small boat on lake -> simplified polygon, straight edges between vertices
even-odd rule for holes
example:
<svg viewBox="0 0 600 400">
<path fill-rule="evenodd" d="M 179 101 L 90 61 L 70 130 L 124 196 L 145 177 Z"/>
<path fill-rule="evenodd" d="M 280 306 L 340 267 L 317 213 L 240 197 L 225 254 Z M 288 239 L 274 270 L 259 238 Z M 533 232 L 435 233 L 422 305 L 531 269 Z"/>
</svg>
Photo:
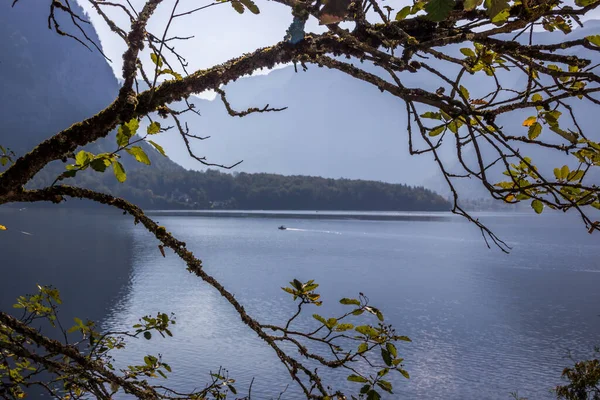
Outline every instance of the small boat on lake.
<svg viewBox="0 0 600 400">
<path fill-rule="evenodd" d="M 281 226 L 277 229 L 282 230 L 286 230 L 287 228 L 286 227 L 282 225 L 283 226 Z"/>
</svg>

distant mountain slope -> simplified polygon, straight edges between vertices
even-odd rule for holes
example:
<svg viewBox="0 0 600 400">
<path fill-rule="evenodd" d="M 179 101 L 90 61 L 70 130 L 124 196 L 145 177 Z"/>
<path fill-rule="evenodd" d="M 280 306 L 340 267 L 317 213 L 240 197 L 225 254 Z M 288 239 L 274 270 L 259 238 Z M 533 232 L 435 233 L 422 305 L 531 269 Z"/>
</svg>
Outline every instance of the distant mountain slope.
<svg viewBox="0 0 600 400">
<path fill-rule="evenodd" d="M 73 40 L 59 36 L 47 28 L 47 3 L 20 2 L 12 9 L 8 1 L 0 4 L 0 67 L 0 117 L 4 128 L 0 133 L 0 144 L 22 154 L 44 139 L 76 122 L 93 115 L 106 106 L 115 98 L 120 86 L 110 67 L 97 51 L 91 52 Z M 133 201 L 144 207 L 163 208 L 215 208 L 293 209 L 420 210 L 448 210 L 448 203 L 434 193 L 425 189 L 375 182 L 335 181 L 314 177 L 239 174 L 235 176 L 214 171 L 205 172 L 186 171 L 183 167 L 160 155 L 152 148 L 145 146 L 152 163 L 150 167 L 139 164 L 125 153 L 123 160 L 129 179 L 123 184 L 118 184 L 111 172 L 99 174 L 89 170 L 79 174 L 75 180 L 78 185 L 112 193 Z M 51 183 L 64 169 L 62 162 L 55 162 L 39 173 L 30 185 L 37 186 Z M 87 146 L 88 150 L 95 153 L 115 150 L 114 134 Z M 293 126 L 297 121 L 284 114 L 268 115 L 276 123 Z M 266 150 L 276 155 L 274 149 L 257 145 L 241 149 L 240 156 Z M 258 92 L 273 90 L 279 85 L 279 81 L 272 81 L 260 87 Z M 208 147 L 210 159 L 225 162 L 232 157 L 212 156 Z M 90 25 L 87 35 L 99 43 L 96 33 Z M 291 141 L 286 146 L 292 147 L 298 144 Z M 70 24 L 66 22 L 61 25 L 65 30 Z M 189 159 L 188 155 L 179 155 L 181 159 Z M 289 172 L 285 167 L 280 172 Z M 253 116 L 244 121 L 252 121 Z"/>
<path fill-rule="evenodd" d="M 238 109 L 269 104 L 273 107 L 288 106 L 287 110 L 278 113 L 251 115 L 242 119 L 229 117 L 220 101 L 194 100 L 203 117 L 189 114 L 185 119 L 198 135 L 210 135 L 211 139 L 197 144 L 196 150 L 214 161 L 229 163 L 245 160 L 236 170 L 248 172 L 278 172 L 286 174 L 319 175 L 334 178 L 369 179 L 423 185 L 440 193 L 447 193 L 447 187 L 430 155 L 411 157 L 408 152 L 407 125 L 405 110 L 402 102 L 370 85 L 335 71 L 310 65 L 308 71 L 295 73 L 293 67 L 276 70 L 265 76 L 256 76 L 242 79 L 225 86 L 230 103 Z M 519 144 L 519 148 L 533 159 L 543 171 L 550 171 L 557 165 L 573 159 L 556 152 L 549 158 L 547 149 Z M 570 40 L 600 32 L 600 21 L 587 21 L 584 28 L 576 29 L 570 34 L 541 32 L 534 35 L 534 40 L 539 43 L 546 43 L 552 40 Z M 202 168 L 185 157 L 185 149 L 178 137 L 166 135 L 160 140 L 171 156 L 187 168 Z M 589 103 L 573 102 L 582 126 L 592 138 L 600 139 L 593 116 L 597 112 Z M 434 90 L 442 83 L 425 73 L 402 73 L 406 86 Z M 520 123 L 531 114 L 529 110 L 501 117 L 498 121 L 511 135 L 522 135 L 525 129 Z M 486 196 L 486 191 L 478 181 L 472 180 L 459 183 L 465 197 L 478 198 Z M 472 96 L 484 95 L 490 88 L 477 75 L 466 77 Z M 453 146 L 449 141 L 442 149 L 442 155 L 451 169 L 455 169 L 456 157 Z M 590 52 L 592 64 L 600 62 L 600 55 Z M 426 61 L 436 68 L 441 62 L 431 58 Z M 443 71 L 450 77 L 454 71 L 446 67 Z M 450 49 L 460 55 L 458 45 Z M 546 131 L 544 138 L 548 139 L 552 133 Z M 512 85 L 517 86 L 520 82 L 515 78 Z"/>
</svg>

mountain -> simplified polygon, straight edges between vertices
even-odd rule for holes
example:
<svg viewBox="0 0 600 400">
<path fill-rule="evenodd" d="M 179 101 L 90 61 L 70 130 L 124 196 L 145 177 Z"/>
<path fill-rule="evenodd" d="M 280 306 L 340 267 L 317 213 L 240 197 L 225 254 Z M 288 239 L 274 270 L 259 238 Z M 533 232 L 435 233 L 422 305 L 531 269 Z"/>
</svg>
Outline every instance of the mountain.
<svg viewBox="0 0 600 400">
<path fill-rule="evenodd" d="M 119 85 L 111 68 L 99 52 L 95 50 L 91 51 L 71 39 L 62 37 L 48 29 L 48 9 L 45 3 L 34 4 L 20 1 L 15 7 L 11 7 L 11 2 L 3 2 L 0 6 L 0 35 L 5 39 L 0 42 L 0 100 L 3 131 L 0 135 L 1 144 L 12 149 L 17 155 L 28 151 L 39 142 L 76 122 L 93 115 L 110 104 L 118 93 Z M 160 156 L 148 145 L 147 150 L 153 162 L 162 168 L 181 168 L 174 163 Z M 99 152 L 116 149 L 112 142 L 106 140 L 91 144 L 90 151 Z M 91 25 L 83 25 L 89 38 L 99 44 L 99 38 Z M 69 31 L 70 21 L 58 18 L 62 29 Z M 75 2 L 72 6 L 79 14 L 84 12 Z M 133 163 L 125 161 L 130 168 L 138 167 Z"/>
<path fill-rule="evenodd" d="M 193 101 L 202 117 L 190 114 L 183 118 L 197 135 L 212 137 L 197 144 L 195 148 L 200 155 L 207 155 L 211 161 L 228 164 L 244 160 L 235 170 L 249 172 L 277 172 L 287 174 L 320 175 L 325 177 L 376 180 L 422 185 L 445 195 L 449 193 L 445 183 L 430 155 L 409 156 L 406 113 L 402 102 L 370 85 L 339 72 L 309 65 L 308 70 L 295 72 L 293 66 L 273 71 L 267 75 L 243 78 L 224 87 L 231 105 L 239 110 L 249 107 L 289 107 L 285 111 L 250 115 L 243 118 L 231 118 L 218 98 L 212 101 L 197 99 Z M 574 161 L 572 157 L 554 151 L 548 157 L 548 149 L 519 143 L 517 147 L 544 171 L 552 173 L 553 167 Z M 600 21 L 587 21 L 584 28 L 575 29 L 571 34 L 540 32 L 534 34 L 535 43 L 547 43 L 553 40 L 570 40 L 596 33 L 600 30 Z M 186 150 L 180 140 L 173 135 L 166 135 L 158 139 L 171 156 L 187 168 L 199 169 L 203 168 L 185 156 Z M 575 102 L 573 104 L 582 127 L 593 138 L 600 139 L 592 117 L 596 110 L 589 102 Z M 531 109 L 500 117 L 497 122 L 513 135 L 522 135 L 526 129 L 520 123 L 530 115 Z M 404 72 L 401 76 L 406 86 L 434 90 L 443 83 L 424 73 L 412 74 Z M 466 198 L 476 199 L 487 197 L 485 188 L 475 179 L 458 181 L 457 185 Z M 482 96 L 491 90 L 487 80 L 475 75 L 464 78 L 473 97 Z M 441 149 L 441 157 L 452 171 L 458 168 L 453 143 L 449 139 Z M 523 82 L 500 70 L 499 72 L 506 80 L 508 89 L 519 86 Z M 491 148 L 484 148 L 484 156 L 491 160 L 495 159 Z M 432 66 L 441 68 L 443 64 L 438 60 L 430 58 L 427 62 Z M 593 63 L 600 63 L 600 55 L 589 52 Z M 443 70 L 449 77 L 458 72 L 446 66 Z M 552 141 L 554 133 L 544 131 L 544 139 Z M 458 55 L 461 45 L 448 48 Z M 501 171 L 497 169 L 492 175 L 501 180 Z"/>
<path fill-rule="evenodd" d="M 17 155 L 25 153 L 42 140 L 76 122 L 93 115 L 111 103 L 118 91 L 119 84 L 110 67 L 98 51 L 90 51 L 76 41 L 58 35 L 47 28 L 47 8 L 45 4 L 20 2 L 13 8 L 5 1 L 0 6 L 0 33 L 5 40 L 0 41 L 0 116 L 4 128 L 0 133 L 0 144 L 13 150 Z M 111 173 L 99 174 L 90 170 L 79 173 L 74 182 L 78 185 L 114 194 L 136 202 L 144 207 L 161 208 L 233 208 L 397 210 L 448 210 L 449 204 L 433 192 L 424 189 L 378 182 L 324 179 L 317 177 L 295 176 L 286 177 L 274 174 L 229 174 L 212 171 L 201 172 L 189 171 L 165 157 L 149 146 L 143 146 L 153 165 L 149 167 L 138 163 L 126 154 L 122 159 L 128 178 L 124 184 L 119 184 Z M 35 176 L 29 186 L 36 187 L 50 184 L 64 169 L 64 164 L 57 160 Z M 87 146 L 86 150 L 96 153 L 111 152 L 116 149 L 114 133 Z M 275 114 L 273 122 L 281 124 L 297 124 L 295 119 L 287 120 L 289 114 Z M 275 91 L 280 82 L 273 80 L 262 85 L 257 92 Z M 258 144 L 241 150 L 240 155 L 263 151 L 265 146 Z M 85 31 L 94 42 L 100 43 L 94 28 L 90 24 Z M 279 170 L 257 169 L 257 173 L 267 171 L 288 173 L 292 170 L 283 167 Z M 70 21 L 58 20 L 64 30 L 70 27 Z M 320 175 L 327 170 L 312 170 L 312 175 Z M 190 159 L 188 155 L 176 154 L 180 160 Z M 297 146 L 293 141 L 285 146 Z M 244 123 L 253 120 L 251 115 Z M 266 144 L 268 137 L 262 139 Z"/>
</svg>

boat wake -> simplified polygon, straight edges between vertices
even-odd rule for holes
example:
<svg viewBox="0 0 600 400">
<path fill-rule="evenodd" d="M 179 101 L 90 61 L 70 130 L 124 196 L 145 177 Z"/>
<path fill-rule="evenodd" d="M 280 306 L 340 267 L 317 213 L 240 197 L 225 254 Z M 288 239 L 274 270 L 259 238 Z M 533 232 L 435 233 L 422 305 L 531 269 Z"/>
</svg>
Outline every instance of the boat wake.
<svg viewBox="0 0 600 400">
<path fill-rule="evenodd" d="M 295 228 L 286 228 L 287 231 L 309 232 L 314 233 L 320 233 L 333 234 L 340 235 L 343 233 L 341 232 L 336 231 L 318 230 L 305 229 Z"/>
</svg>

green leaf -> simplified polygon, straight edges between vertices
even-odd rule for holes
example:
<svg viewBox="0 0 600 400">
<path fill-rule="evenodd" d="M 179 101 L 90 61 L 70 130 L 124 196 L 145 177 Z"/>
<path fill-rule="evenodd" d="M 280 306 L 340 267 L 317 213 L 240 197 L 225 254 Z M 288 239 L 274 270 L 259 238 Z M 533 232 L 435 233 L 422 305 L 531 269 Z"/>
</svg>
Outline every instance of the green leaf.
<svg viewBox="0 0 600 400">
<path fill-rule="evenodd" d="M 454 0 L 430 0 L 425 6 L 425 11 L 427 12 L 427 16 L 430 20 L 438 22 L 445 20 L 449 15 L 453 8 L 454 8 L 455 2 Z"/>
<path fill-rule="evenodd" d="M 242 3 L 238 0 L 232 0 L 231 3 L 232 7 L 240 14 L 243 14 L 244 12 L 244 7 Z"/>
<path fill-rule="evenodd" d="M 462 85 L 460 85 L 459 89 L 461 93 L 466 99 L 470 99 L 470 94 L 468 90 Z"/>
<path fill-rule="evenodd" d="M 163 62 L 162 57 L 159 57 L 155 52 L 151 53 L 151 59 L 153 63 L 159 67 L 159 68 L 163 66 Z"/>
<path fill-rule="evenodd" d="M 373 327 L 367 325 L 363 325 L 361 326 L 357 326 L 355 329 L 357 332 L 370 337 L 375 337 L 379 334 L 378 333 Z"/>
<path fill-rule="evenodd" d="M 406 379 L 410 379 L 409 373 L 403 369 L 398 369 L 398 370 Z"/>
<path fill-rule="evenodd" d="M 143 333 L 145 339 L 150 340 L 152 336 L 151 332 L 147 331 L 145 333 L 144 331 L 144 335 Z"/>
<path fill-rule="evenodd" d="M 356 299 L 344 298 L 343 297 L 340 301 L 341 304 L 346 305 L 355 305 L 360 306 L 360 301 Z"/>
<path fill-rule="evenodd" d="M 429 132 L 429 136 L 432 137 L 438 136 L 440 134 L 445 131 L 446 127 L 445 125 L 442 125 L 435 128 L 434 128 Z"/>
<path fill-rule="evenodd" d="M 558 180 L 562 179 L 561 173 L 561 169 L 557 168 L 556 169 L 555 167 L 553 171 L 556 178 Z"/>
<path fill-rule="evenodd" d="M 406 18 L 411 12 L 411 8 L 410 6 L 406 6 L 400 10 L 396 15 L 395 19 L 396 21 L 400 21 Z"/>
<path fill-rule="evenodd" d="M 251 0 L 240 0 L 243 5 L 251 12 L 254 14 L 259 14 L 260 12 L 260 11 L 256 4 Z"/>
<path fill-rule="evenodd" d="M 571 181 L 580 181 L 584 176 L 584 171 L 582 170 L 578 170 L 576 171 L 572 171 L 569 173 L 568 180 Z"/>
<path fill-rule="evenodd" d="M 149 143 L 162 155 L 166 157 L 166 154 L 162 146 L 161 146 L 153 141 L 149 140 L 148 139 L 148 143 Z"/>
<path fill-rule="evenodd" d="M 392 366 L 392 359 L 390 354 L 387 350 L 382 348 L 381 351 L 382 358 L 387 366 Z"/>
<path fill-rule="evenodd" d="M 312 314 L 313 318 L 320 322 L 324 325 L 327 326 L 327 321 L 321 316 L 317 314 Z"/>
<path fill-rule="evenodd" d="M 129 142 L 129 137 L 124 134 L 122 129 L 120 127 L 119 129 L 116 136 L 117 145 L 120 147 L 126 147 Z"/>
<path fill-rule="evenodd" d="M 381 396 L 380 397 L 379 393 L 374 390 L 370 390 L 367 395 L 367 400 L 380 400 Z"/>
<path fill-rule="evenodd" d="M 126 150 L 129 154 L 135 157 L 136 161 L 148 165 L 152 164 L 151 163 L 147 155 L 142 148 L 138 146 L 133 146 L 135 147 L 127 148 Z"/>
<path fill-rule="evenodd" d="M 387 381 L 383 380 L 381 380 L 377 382 L 377 385 L 382 389 L 389 393 L 393 394 L 392 389 L 393 388 L 391 383 Z"/>
<path fill-rule="evenodd" d="M 531 204 L 531 206 L 537 214 L 541 214 L 542 213 L 544 208 L 544 204 L 539 200 L 538 199 L 534 199 Z"/>
<path fill-rule="evenodd" d="M 540 94 L 536 93 L 537 94 L 532 95 L 531 101 L 534 102 L 538 102 L 543 100 L 543 98 Z"/>
<path fill-rule="evenodd" d="M 411 342 L 411 339 L 409 337 L 405 336 L 397 336 L 393 338 L 395 339 L 394 340 L 404 341 L 409 342 Z"/>
<path fill-rule="evenodd" d="M 382 312 L 378 310 L 376 311 L 376 315 L 378 319 L 378 320 L 383 322 L 384 321 L 384 317 L 382 313 L 380 313 Z"/>
<path fill-rule="evenodd" d="M 487 9 L 488 15 L 492 22 L 499 22 L 498 17 L 505 20 L 509 16 L 506 15 L 506 18 L 501 14 L 505 11 L 507 11 L 507 14 L 510 7 L 507 0 L 485 0 L 485 6 Z"/>
<path fill-rule="evenodd" d="M 117 143 L 120 147 L 124 147 L 129 143 L 129 139 L 136 133 L 139 127 L 139 121 L 135 118 L 120 126 L 118 130 L 117 137 Z"/>
<path fill-rule="evenodd" d="M 387 343 L 386 344 L 386 348 L 391 355 L 395 358 L 397 357 L 397 350 L 394 344 L 389 342 Z"/>
<path fill-rule="evenodd" d="M 295 294 L 295 291 L 292 289 L 288 287 L 282 287 L 281 289 L 290 294 Z"/>
<path fill-rule="evenodd" d="M 360 376 L 352 374 L 347 377 L 347 380 L 353 382 L 366 383 L 367 381 L 368 380 Z"/>
<path fill-rule="evenodd" d="M 558 120 L 562 114 L 560 111 L 554 110 L 555 111 L 550 111 L 545 113 L 544 116 L 547 122 L 551 125 L 556 125 L 558 124 Z"/>
<path fill-rule="evenodd" d="M 368 351 L 368 345 L 365 341 L 358 346 L 358 353 L 363 353 L 367 351 Z"/>
<path fill-rule="evenodd" d="M 510 16 L 510 9 L 506 8 L 508 9 L 503 10 L 491 19 L 491 22 L 495 24 L 500 25 L 505 22 L 507 21 Z"/>
<path fill-rule="evenodd" d="M 165 74 L 173 76 L 176 80 L 181 80 L 183 79 L 182 75 L 177 72 L 170 69 L 163 69 L 158 71 L 158 75 L 163 75 Z"/>
<path fill-rule="evenodd" d="M 134 135 L 137 131 L 139 128 L 139 122 L 135 117 L 128 122 L 123 125 L 124 129 L 126 130 L 126 134 L 130 137 Z"/>
<path fill-rule="evenodd" d="M 341 332 L 353 329 L 354 327 L 354 325 L 349 323 L 343 323 L 336 326 L 335 331 L 340 332 Z"/>
<path fill-rule="evenodd" d="M 61 177 L 68 178 L 72 178 L 76 176 L 77 170 L 68 170 L 70 171 L 66 171 L 61 174 Z"/>
<path fill-rule="evenodd" d="M 95 158 L 94 160 L 90 162 L 90 164 L 91 168 L 98 172 L 105 172 L 107 165 L 105 161 L 105 159 L 99 158 Z M 110 166 L 110 160 L 109 162 L 108 166 L 109 164 Z"/>
<path fill-rule="evenodd" d="M 536 139 L 541 133 L 542 131 L 542 125 L 537 122 L 536 122 L 528 128 L 528 138 L 532 140 Z"/>
<path fill-rule="evenodd" d="M 76 163 L 81 166 L 85 165 L 92 157 L 93 159 L 93 155 L 83 150 L 81 151 L 79 151 L 75 158 L 76 159 Z"/>
<path fill-rule="evenodd" d="M 472 10 L 479 6 L 483 3 L 483 0 L 465 0 L 464 3 L 464 9 L 468 11 Z"/>
<path fill-rule="evenodd" d="M 319 284 L 306 284 L 304 288 L 305 293 L 306 292 L 310 292 L 314 290 L 319 287 Z"/>
<path fill-rule="evenodd" d="M 443 119 L 442 118 L 442 114 L 438 112 L 426 112 L 422 114 L 421 113 L 420 117 L 425 118 L 439 120 Z"/>
<path fill-rule="evenodd" d="M 121 163 L 116 160 L 115 159 L 112 163 L 113 169 L 115 176 L 120 183 L 123 183 L 126 179 L 126 174 L 124 169 Z"/>
<path fill-rule="evenodd" d="M 160 131 L 160 127 L 161 129 L 160 123 L 156 122 L 152 122 L 147 128 L 147 134 L 150 135 L 158 134 Z"/>
<path fill-rule="evenodd" d="M 475 58 L 476 56 L 475 52 L 472 49 L 468 48 L 461 48 L 460 51 L 462 54 L 468 57 L 472 57 Z"/>
<path fill-rule="evenodd" d="M 458 130 L 460 126 L 457 121 L 458 120 L 452 120 L 448 125 L 448 129 L 455 134 L 458 134 Z"/>
<path fill-rule="evenodd" d="M 73 326 L 67 330 L 67 333 L 72 333 L 78 330 L 80 330 L 80 326 L 76 325 Z M 0 226 L 1 228 L 1 224 Z"/>
<path fill-rule="evenodd" d="M 600 47 L 600 35 L 593 35 L 589 36 L 586 36 L 585 39 L 596 46 Z"/>
<path fill-rule="evenodd" d="M 570 171 L 568 166 L 566 165 L 564 165 L 561 169 L 561 179 L 566 179 L 568 176 Z"/>
<path fill-rule="evenodd" d="M 329 318 L 326 323 L 326 325 L 329 329 L 333 329 L 337 323 L 337 319 L 335 318 Z"/>
</svg>

